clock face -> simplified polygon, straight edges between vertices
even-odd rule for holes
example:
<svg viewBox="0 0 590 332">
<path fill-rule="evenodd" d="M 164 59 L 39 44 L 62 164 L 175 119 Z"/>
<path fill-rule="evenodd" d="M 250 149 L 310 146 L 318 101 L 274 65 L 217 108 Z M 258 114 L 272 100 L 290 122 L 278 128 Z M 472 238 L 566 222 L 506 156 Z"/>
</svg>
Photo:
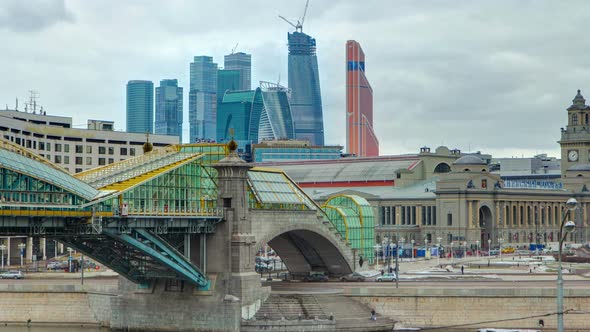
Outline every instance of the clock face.
<svg viewBox="0 0 590 332">
<path fill-rule="evenodd" d="M 578 152 L 576 150 L 572 150 L 568 152 L 568 157 L 569 161 L 577 161 L 578 159 Z"/>
</svg>

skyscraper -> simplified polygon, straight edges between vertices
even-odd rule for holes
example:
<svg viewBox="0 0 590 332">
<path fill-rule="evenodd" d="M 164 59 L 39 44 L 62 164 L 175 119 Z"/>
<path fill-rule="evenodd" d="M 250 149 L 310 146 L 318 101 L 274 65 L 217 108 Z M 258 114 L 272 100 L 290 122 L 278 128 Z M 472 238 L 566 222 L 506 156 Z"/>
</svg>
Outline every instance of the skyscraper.
<svg viewBox="0 0 590 332">
<path fill-rule="evenodd" d="M 153 133 L 153 99 L 154 101 L 153 94 L 154 89 L 153 82 L 142 80 L 132 80 L 127 82 L 126 93 L 126 129 L 128 132 L 143 133 Z"/>
<path fill-rule="evenodd" d="M 217 88 L 217 64 L 213 62 L 212 57 L 206 56 L 195 56 L 193 61 L 190 65 L 189 115 L 189 121 L 190 129 L 189 142 L 195 142 L 198 140 L 216 140 L 216 118 L 217 100 L 216 96 Z"/>
<path fill-rule="evenodd" d="M 183 87 L 178 87 L 178 83 L 177 79 L 165 79 L 160 81 L 160 86 L 156 88 L 156 92 L 155 133 L 157 134 L 178 136 L 182 142 L 183 105 Z"/>
<path fill-rule="evenodd" d="M 261 87 L 251 91 L 226 91 L 218 111 L 217 136 L 219 142 L 227 142 L 233 137 L 242 151 L 249 151 L 249 145 L 265 140 L 290 139 L 295 139 L 294 126 L 288 96 L 288 89 L 275 83 L 261 82 Z"/>
<path fill-rule="evenodd" d="M 241 52 L 237 52 L 239 53 L 234 53 L 224 56 L 224 70 L 239 70 L 241 74 L 241 84 L 236 90 L 251 90 L 251 55 Z"/>
<path fill-rule="evenodd" d="M 217 81 L 217 95 L 218 107 L 222 100 L 223 96 L 226 91 L 238 91 L 245 90 L 241 88 L 241 73 L 239 70 L 235 70 L 219 69 L 217 73 L 218 76 Z"/>
<path fill-rule="evenodd" d="M 295 126 L 296 139 L 309 140 L 312 145 L 320 146 L 324 145 L 324 136 L 323 115 L 316 49 L 316 40 L 303 32 L 296 31 L 288 34 L 288 45 L 289 49 L 288 64 L 288 84 L 291 91 L 291 105 Z"/>
<path fill-rule="evenodd" d="M 378 140 L 373 130 L 373 92 L 365 74 L 365 55 L 359 43 L 353 40 L 349 40 L 346 44 L 346 108 L 347 138 L 347 153 L 354 154 L 360 157 L 375 156 L 379 156 L 379 145 Z"/>
</svg>

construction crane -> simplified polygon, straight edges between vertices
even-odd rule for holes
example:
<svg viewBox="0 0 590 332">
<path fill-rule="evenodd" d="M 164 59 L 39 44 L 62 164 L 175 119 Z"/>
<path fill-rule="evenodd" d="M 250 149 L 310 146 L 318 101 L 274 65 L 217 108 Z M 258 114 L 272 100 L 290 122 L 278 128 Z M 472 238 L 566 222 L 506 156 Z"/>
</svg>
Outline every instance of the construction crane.
<svg viewBox="0 0 590 332">
<path fill-rule="evenodd" d="M 281 15 L 277 16 L 295 28 L 297 32 L 302 32 L 304 20 L 305 20 L 306 14 L 308 7 L 309 4 L 309 0 L 307 0 L 306 3 L 304 10 L 303 16 L 299 19 L 298 19 L 296 24 L 293 23 Z"/>
<path fill-rule="evenodd" d="M 231 53 L 232 54 L 234 54 L 236 49 L 237 49 L 237 48 L 239 44 L 239 42 L 237 42 L 235 46 L 232 48 Z"/>
</svg>

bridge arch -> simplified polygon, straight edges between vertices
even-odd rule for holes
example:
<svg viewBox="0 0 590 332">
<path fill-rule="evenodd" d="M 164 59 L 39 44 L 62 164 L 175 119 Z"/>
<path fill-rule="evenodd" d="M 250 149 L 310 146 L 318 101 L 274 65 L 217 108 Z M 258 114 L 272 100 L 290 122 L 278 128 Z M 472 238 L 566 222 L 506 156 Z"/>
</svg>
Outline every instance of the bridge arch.
<svg viewBox="0 0 590 332">
<path fill-rule="evenodd" d="M 277 220 L 269 230 L 267 226 L 267 232 L 257 237 L 251 259 L 252 263 L 255 259 L 255 254 L 259 252 L 264 244 L 268 244 L 283 261 L 291 275 L 295 277 L 307 275 L 311 272 L 323 272 L 334 277 L 350 273 L 355 269 L 355 259 L 358 260 L 352 249 L 331 226 L 329 221 L 323 221 L 314 213 L 309 215 L 310 218 L 301 218 L 295 223 L 285 223 Z"/>
</svg>

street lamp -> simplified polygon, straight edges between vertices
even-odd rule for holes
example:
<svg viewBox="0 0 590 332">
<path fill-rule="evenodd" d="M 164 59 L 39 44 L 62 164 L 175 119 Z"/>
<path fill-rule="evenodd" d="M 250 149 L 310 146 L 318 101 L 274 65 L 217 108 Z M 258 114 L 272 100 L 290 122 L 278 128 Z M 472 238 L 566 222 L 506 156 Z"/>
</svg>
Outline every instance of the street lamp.
<svg viewBox="0 0 590 332">
<path fill-rule="evenodd" d="M 411 256 L 413 262 L 414 259 L 414 245 L 415 241 L 413 238 L 411 241 Z"/>
<path fill-rule="evenodd" d="M 487 240 L 488 244 L 488 256 L 492 255 L 491 254 L 491 239 L 489 239 Z"/>
<path fill-rule="evenodd" d="M 26 245 L 25 243 L 21 243 L 17 245 L 20 251 L 20 262 L 21 268 L 23 265 L 23 261 L 24 251 L 26 247 Z"/>
<path fill-rule="evenodd" d="M 427 256 L 427 253 L 429 252 L 428 247 L 428 238 L 425 237 L 425 260 Z"/>
<path fill-rule="evenodd" d="M 451 260 L 451 265 L 453 265 L 454 261 L 453 245 L 455 243 L 451 242 L 450 244 Z"/>
<path fill-rule="evenodd" d="M 401 243 L 400 249 L 402 250 L 402 260 L 403 262 L 404 246 L 405 238 L 403 237 L 400 239 Z"/>
<path fill-rule="evenodd" d="M 499 252 L 500 262 L 502 259 L 502 248 L 503 238 L 499 238 L 498 240 L 499 244 Z"/>
<path fill-rule="evenodd" d="M 479 247 L 480 241 L 478 240 L 476 240 L 476 255 L 479 260 Z"/>
<path fill-rule="evenodd" d="M 575 228 L 575 223 L 571 220 L 566 222 L 567 217 L 569 216 L 570 212 L 576 209 L 578 203 L 575 198 L 569 198 L 566 203 L 567 210 L 562 219 L 560 224 L 560 228 L 558 234 L 559 245 L 558 258 L 557 292 L 557 332 L 564 332 L 563 317 L 563 287 L 562 264 L 562 250 L 563 242 L 568 233 L 572 232 Z"/>
<path fill-rule="evenodd" d="M 441 266 L 440 265 L 440 258 L 441 252 L 440 254 L 441 242 L 442 238 L 441 237 L 437 237 L 437 241 L 438 245 L 437 250 L 437 265 Z"/>
<path fill-rule="evenodd" d="M 7 248 L 7 246 L 3 244 L 0 245 L 1 257 L 2 255 L 1 260 L 1 267 L 3 271 L 4 269 L 4 252 Z"/>
<path fill-rule="evenodd" d="M 463 259 L 467 258 L 466 257 L 466 249 L 467 241 L 464 241 L 463 244 L 464 249 L 463 252 Z"/>
</svg>

